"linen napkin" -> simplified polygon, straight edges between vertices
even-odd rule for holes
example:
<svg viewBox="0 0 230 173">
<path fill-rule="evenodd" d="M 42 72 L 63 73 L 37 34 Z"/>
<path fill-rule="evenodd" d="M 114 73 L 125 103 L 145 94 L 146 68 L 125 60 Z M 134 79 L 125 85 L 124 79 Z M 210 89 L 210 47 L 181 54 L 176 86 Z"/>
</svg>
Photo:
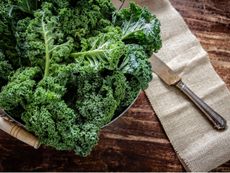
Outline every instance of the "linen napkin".
<svg viewBox="0 0 230 173">
<path fill-rule="evenodd" d="M 153 79 L 149 86 L 149 88 L 145 91 L 150 101 L 152 106 L 160 120 L 167 135 L 179 157 L 179 158 L 187 171 L 208 171 L 222 164 L 230 159 L 230 128 L 223 132 L 219 132 L 213 129 L 206 119 L 203 117 L 201 112 L 181 93 L 176 88 L 167 86 L 153 73 Z M 161 25 L 163 47 L 157 54 L 162 60 L 168 64 L 171 68 L 179 73 L 185 83 L 199 96 L 228 121 L 228 127 L 230 120 L 230 93 L 224 83 L 214 70 L 209 60 L 207 52 L 203 49 L 197 39 L 191 32 L 178 12 L 173 7 L 168 0 L 135 0 L 138 4 L 145 6 L 150 10 L 159 18 Z"/>
</svg>

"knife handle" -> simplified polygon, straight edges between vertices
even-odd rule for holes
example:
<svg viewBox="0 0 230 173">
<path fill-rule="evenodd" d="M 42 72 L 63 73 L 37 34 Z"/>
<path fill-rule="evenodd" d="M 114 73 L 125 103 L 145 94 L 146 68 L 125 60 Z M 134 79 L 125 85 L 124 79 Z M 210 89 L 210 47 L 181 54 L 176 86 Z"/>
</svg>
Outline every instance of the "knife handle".
<svg viewBox="0 0 230 173">
<path fill-rule="evenodd" d="M 216 112 L 209 106 L 200 98 L 194 93 L 181 81 L 179 81 L 176 85 L 184 94 L 188 96 L 193 103 L 201 110 L 213 126 L 215 129 L 220 130 L 225 130 L 227 128 L 227 124 L 225 119 L 220 115 Z"/>
</svg>

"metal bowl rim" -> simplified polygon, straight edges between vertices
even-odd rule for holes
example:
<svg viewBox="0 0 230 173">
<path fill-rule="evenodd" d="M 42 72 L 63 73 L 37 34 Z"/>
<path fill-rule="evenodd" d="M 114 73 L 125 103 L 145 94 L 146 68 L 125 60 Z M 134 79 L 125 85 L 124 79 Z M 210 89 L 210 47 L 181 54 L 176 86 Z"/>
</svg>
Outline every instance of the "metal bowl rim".
<svg viewBox="0 0 230 173">
<path fill-rule="evenodd" d="M 116 121 L 128 111 L 134 104 L 138 98 L 141 92 L 140 90 L 137 95 L 130 105 L 119 115 L 111 121 L 105 125 L 101 127 L 104 128 L 110 125 Z"/>
</svg>

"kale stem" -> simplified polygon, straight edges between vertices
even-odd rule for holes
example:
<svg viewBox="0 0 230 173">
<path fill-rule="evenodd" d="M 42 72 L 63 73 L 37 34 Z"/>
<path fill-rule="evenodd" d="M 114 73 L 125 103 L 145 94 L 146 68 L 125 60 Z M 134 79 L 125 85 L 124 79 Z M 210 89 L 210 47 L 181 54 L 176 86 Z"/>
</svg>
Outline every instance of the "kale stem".
<svg viewBox="0 0 230 173">
<path fill-rule="evenodd" d="M 132 35 L 136 35 L 134 34 L 140 31 L 142 31 L 142 29 L 137 29 L 139 30 L 136 30 L 125 35 L 124 33 L 124 36 L 120 39 L 123 41 L 127 39 Z"/>
<path fill-rule="evenodd" d="M 105 50 L 90 50 L 92 51 L 87 51 L 81 52 L 73 53 L 69 56 L 73 57 L 77 57 L 83 55 L 83 56 L 86 55 L 92 54 L 90 55 L 95 54 L 99 54 L 105 52 Z"/>
<path fill-rule="evenodd" d="M 49 44 L 45 43 L 45 67 L 44 78 L 48 76 L 49 72 L 50 61 L 50 57 L 48 45 Z M 45 37 L 45 42 L 47 42 L 46 35 Z"/>
<path fill-rule="evenodd" d="M 48 76 L 49 72 L 50 60 L 49 54 L 46 54 L 46 60 L 45 67 L 44 78 Z"/>
<path fill-rule="evenodd" d="M 48 76 L 49 72 L 50 60 L 50 54 L 48 45 L 49 45 L 47 36 L 48 32 L 46 30 L 44 21 L 44 17 L 43 15 L 42 22 L 42 27 L 43 31 L 44 35 L 43 33 L 45 44 L 45 67 L 44 78 Z"/>
<path fill-rule="evenodd" d="M 133 34 L 137 31 L 133 32 L 131 32 L 125 35 L 121 38 L 122 41 L 126 41 L 124 40 L 129 39 L 130 36 L 135 35 Z"/>
</svg>

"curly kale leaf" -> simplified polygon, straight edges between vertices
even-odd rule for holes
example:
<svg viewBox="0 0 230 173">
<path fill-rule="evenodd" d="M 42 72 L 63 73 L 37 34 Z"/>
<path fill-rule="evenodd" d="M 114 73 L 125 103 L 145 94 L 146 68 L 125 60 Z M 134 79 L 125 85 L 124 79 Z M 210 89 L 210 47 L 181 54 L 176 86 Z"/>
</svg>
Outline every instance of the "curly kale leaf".
<svg viewBox="0 0 230 173">
<path fill-rule="evenodd" d="M 5 48 L 10 45 L 7 43 L 11 43 L 11 42 L 7 37 L 13 38 L 12 37 L 12 33 L 10 27 L 10 16 L 9 18 L 8 13 L 10 6 L 10 5 L 3 1 L 1 1 L 0 4 L 0 32 L 1 38 L 0 43 L 1 49 Z M 8 42 L 5 42 L 6 41 Z"/>
<path fill-rule="evenodd" d="M 63 7 L 58 10 L 58 15 L 61 23 L 62 31 L 66 34 L 70 35 L 71 37 L 75 38 L 75 44 L 79 44 L 77 43 L 83 38 L 88 38 L 86 37 L 94 36 L 100 32 L 101 30 L 107 26 L 111 26 L 111 24 L 112 12 L 116 10 L 110 0 L 93 0 L 89 1 L 81 0 L 77 0 L 79 1 L 74 1 L 70 2 L 72 4 L 71 7 L 78 7 L 76 8 L 63 8 Z M 75 46 L 78 48 L 79 45 Z"/>
<path fill-rule="evenodd" d="M 82 64 L 86 66 L 90 66 L 96 70 L 107 69 L 112 70 L 116 68 L 118 64 L 120 57 L 124 54 L 125 50 L 125 46 L 123 42 L 119 40 L 119 35 L 118 35 L 114 32 L 109 32 L 105 34 L 103 33 L 102 33 L 95 37 L 92 37 L 86 40 L 82 41 L 83 43 L 82 42 L 83 47 L 81 52 L 73 53 L 70 55 L 75 58 L 76 62 Z"/>
<path fill-rule="evenodd" d="M 20 0 L 14 1 L 14 0 L 11 2 L 12 6 L 11 4 L 11 9 L 9 11 L 9 16 L 14 17 L 16 16 L 14 15 L 18 15 L 17 12 L 18 11 L 20 11 L 26 13 L 33 14 L 34 11 L 37 10 L 40 5 L 40 0 Z"/>
<path fill-rule="evenodd" d="M 11 5 L 4 1 L 0 1 L 0 47 L 1 51 L 5 56 L 5 60 L 7 60 L 15 69 L 19 67 L 21 64 L 21 57 L 19 57 L 15 48 L 16 46 L 16 38 L 15 40 L 12 24 L 14 20 L 15 19 L 10 18 L 8 14 L 9 12 L 10 6 Z"/>
<path fill-rule="evenodd" d="M 58 18 L 52 14 L 52 4 L 46 3 L 42 6 L 42 10 L 39 10 L 33 14 L 36 17 L 28 22 L 27 21 L 28 19 L 21 23 L 24 27 L 27 22 L 28 26 L 24 28 L 24 33 L 22 32 L 23 27 L 20 27 L 20 30 L 18 34 L 18 39 L 21 44 L 18 45 L 21 50 L 30 61 L 30 64 L 40 66 L 44 71 L 44 76 L 48 76 L 49 72 L 50 63 L 62 62 L 66 58 L 68 57 L 72 49 L 72 39 L 68 38 L 69 39 L 67 42 L 63 34 L 58 26 Z"/>
<path fill-rule="evenodd" d="M 127 79 L 127 87 L 125 91 L 125 99 L 122 100 L 119 106 L 116 111 L 116 114 L 114 115 L 118 115 L 123 112 L 126 108 L 130 106 L 130 105 L 138 95 L 138 94 L 140 91 L 141 87 L 138 80 L 134 77 L 132 76 L 128 76 Z"/>
<path fill-rule="evenodd" d="M 12 67 L 6 59 L 5 61 L 5 57 L 0 48 L 0 90 L 1 88 L 1 87 L 7 83 L 8 79 L 8 78 L 10 75 L 13 69 L 12 68 Z"/>
<path fill-rule="evenodd" d="M 49 2 L 47 3 L 52 3 L 53 7 L 54 8 L 52 9 L 57 11 L 61 8 L 65 8 L 75 4 L 77 2 L 72 0 L 8 0 L 8 2 L 11 6 L 10 10 L 9 11 L 9 16 L 14 17 L 16 16 L 14 15 L 18 15 L 18 12 L 28 13 L 28 14 L 32 15 L 36 10 L 41 8 L 42 3 Z"/>
<path fill-rule="evenodd" d="M 93 148 L 98 142 L 99 138 L 99 132 L 100 128 L 97 126 L 92 122 L 93 123 L 86 123 L 82 125 L 78 126 L 80 130 L 80 132 L 77 139 L 76 146 L 74 148 L 75 153 L 81 156 L 85 156 L 89 155 Z"/>
<path fill-rule="evenodd" d="M 111 88 L 103 86 L 99 92 L 100 93 L 90 93 L 92 94 L 86 93 L 83 99 L 77 101 L 76 106 L 76 107 L 80 114 L 84 119 L 87 123 L 87 121 L 91 122 L 96 125 L 96 126 L 101 127 L 111 121 L 112 118 L 117 107 L 117 103 L 113 96 L 113 94 Z"/>
<path fill-rule="evenodd" d="M 31 98 L 33 94 L 36 83 L 35 79 L 39 76 L 39 72 L 40 72 L 39 68 L 35 67 L 30 67 L 32 68 L 21 68 L 16 71 L 12 77 L 10 77 L 9 82 L 6 86 L 3 87 L 1 92 L 0 95 L 0 107 L 6 110 L 6 111 L 10 111 L 15 109 L 19 106 L 20 106 L 25 109 L 25 105 L 31 102 Z"/>
<path fill-rule="evenodd" d="M 61 150 L 65 150 L 72 149 L 75 143 L 74 139 L 77 137 L 78 131 L 74 129 L 73 125 L 75 121 L 76 116 L 73 110 L 69 108 L 62 99 L 61 99 L 65 92 L 65 83 L 58 83 L 54 77 L 44 77 L 38 84 L 36 89 L 30 98 L 34 101 L 26 105 L 26 112 L 22 115 L 22 119 L 25 123 L 27 129 L 34 132 L 38 136 L 42 143 L 56 148 Z"/>
<path fill-rule="evenodd" d="M 129 8 L 126 8 L 119 11 L 115 14 L 113 19 L 114 23 L 122 28 L 122 34 L 123 32 L 122 40 L 127 43 L 133 43 L 140 44 L 145 46 L 146 50 L 151 56 L 152 52 L 154 52 L 158 51 L 161 47 L 162 46 L 160 34 L 160 23 L 158 19 L 145 8 L 142 8 L 131 2 Z"/>
<path fill-rule="evenodd" d="M 81 75 L 82 76 L 76 80 L 81 84 L 77 85 L 79 87 L 77 91 L 76 111 L 79 112 L 80 118 L 81 116 L 81 121 L 86 122 L 91 122 L 97 126 L 101 127 L 110 122 L 112 118 L 116 115 L 120 114 L 136 97 L 141 88 L 138 81 L 133 77 L 127 79 L 123 73 L 119 71 L 115 71 L 111 74 L 105 76 L 103 81 L 101 75 L 97 73 L 97 75 L 93 74 Z"/>
<path fill-rule="evenodd" d="M 62 99 L 66 89 L 65 86 L 65 82 L 63 83 L 54 77 L 46 77 L 40 81 L 34 94 L 32 99 L 35 101 L 26 106 L 27 111 L 21 116 L 26 125 L 27 129 L 34 132 L 39 138 L 42 143 L 55 148 L 59 150 L 75 150 L 76 153 L 82 156 L 88 155 L 92 149 L 98 142 L 98 134 L 99 128 L 95 125 L 87 122 L 82 124 L 79 120 L 79 115 L 72 110 Z"/>
<path fill-rule="evenodd" d="M 83 98 L 85 95 L 85 93 L 92 93 L 98 91 L 102 85 L 102 82 L 100 73 L 95 73 L 95 72 L 93 73 L 83 73 L 77 74 L 76 82 L 78 87 L 77 88 L 77 95 L 79 99 Z"/>
<path fill-rule="evenodd" d="M 127 52 L 123 60 L 118 69 L 122 71 L 123 73 L 131 75 L 135 77 L 138 81 L 142 89 L 143 89 L 147 88 L 148 84 L 152 79 L 152 75 L 151 66 L 150 62 L 148 61 L 148 57 L 144 50 L 142 46 L 137 45 L 133 44 L 128 44 L 130 45 L 126 45 Z"/>
<path fill-rule="evenodd" d="M 96 75 L 92 73 L 92 74 L 81 75 L 81 77 L 77 79 L 80 84 L 77 92 L 77 96 L 78 96 L 76 104 L 76 109 L 79 113 L 83 120 L 84 121 L 93 123 L 100 127 L 101 127 L 111 121 L 115 111 L 120 103 L 125 97 L 125 93 L 127 85 L 126 79 L 123 73 L 119 72 L 115 72 L 112 74 L 106 76 L 102 81 L 102 76 L 98 74 Z"/>
<path fill-rule="evenodd" d="M 115 71 L 111 76 L 107 76 L 104 81 L 104 85 L 109 87 L 112 88 L 113 94 L 114 97 L 118 104 L 120 104 L 120 102 L 124 100 L 126 95 L 126 88 L 128 87 L 127 84 L 128 86 L 127 80 L 124 74 L 122 73 L 124 72 Z"/>
<path fill-rule="evenodd" d="M 76 140 L 79 135 L 79 129 L 74 126 L 75 119 L 75 115 L 74 111 L 67 106 L 64 102 L 65 101 L 57 100 L 53 102 L 53 98 L 48 98 L 53 96 L 50 96 L 44 88 L 44 94 L 45 94 L 42 98 L 47 100 L 51 100 L 52 102 L 45 104 L 41 104 L 33 103 L 27 106 L 27 110 L 22 116 L 22 118 L 25 123 L 26 127 L 29 131 L 33 131 L 39 138 L 42 143 L 60 150 L 72 150 L 75 146 Z M 40 95 L 38 95 L 33 99 L 38 100 Z"/>
</svg>

